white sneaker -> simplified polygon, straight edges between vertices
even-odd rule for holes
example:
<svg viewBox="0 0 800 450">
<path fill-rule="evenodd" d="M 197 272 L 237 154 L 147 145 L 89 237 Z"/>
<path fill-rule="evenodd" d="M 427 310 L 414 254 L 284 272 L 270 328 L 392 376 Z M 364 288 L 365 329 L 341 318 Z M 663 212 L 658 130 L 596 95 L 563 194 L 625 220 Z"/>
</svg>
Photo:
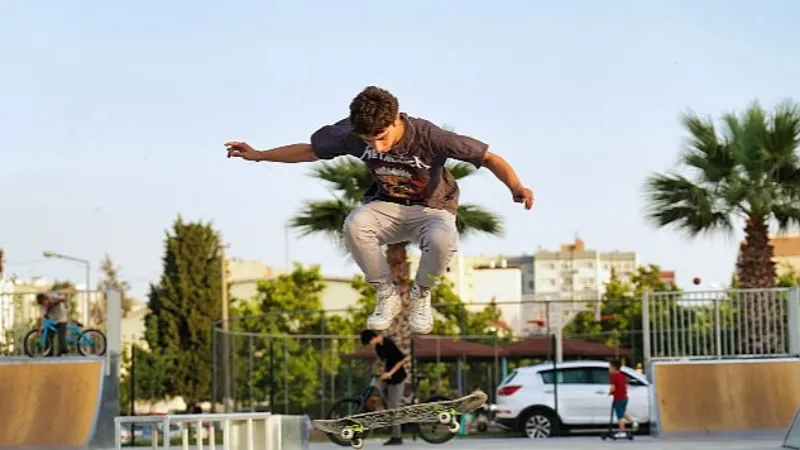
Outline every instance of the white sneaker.
<svg viewBox="0 0 800 450">
<path fill-rule="evenodd" d="M 617 432 L 615 435 L 616 438 L 623 438 L 627 437 L 627 434 L 624 432 Z"/>
<path fill-rule="evenodd" d="M 431 296 L 430 289 L 421 288 L 415 284 L 412 289 L 410 296 L 410 302 L 409 323 L 411 331 L 416 334 L 429 334 L 433 328 L 433 313 L 431 303 Z"/>
<path fill-rule="evenodd" d="M 638 422 L 636 421 L 635 420 L 632 424 L 632 430 L 635 432 L 639 430 L 640 426 Z"/>
<path fill-rule="evenodd" d="M 379 331 L 388 329 L 391 325 L 394 319 L 400 312 L 402 307 L 401 300 L 394 286 L 389 284 L 389 286 L 377 292 L 377 298 L 375 310 L 367 319 L 367 328 L 372 330 Z"/>
</svg>

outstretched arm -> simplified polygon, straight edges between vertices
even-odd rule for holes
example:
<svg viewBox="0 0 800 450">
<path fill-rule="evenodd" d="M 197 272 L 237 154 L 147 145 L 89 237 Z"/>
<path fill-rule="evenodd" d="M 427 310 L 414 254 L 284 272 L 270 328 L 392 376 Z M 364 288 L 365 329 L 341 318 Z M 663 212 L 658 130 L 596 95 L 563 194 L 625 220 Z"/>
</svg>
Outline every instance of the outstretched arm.
<svg viewBox="0 0 800 450">
<path fill-rule="evenodd" d="M 446 158 L 452 158 L 468 162 L 478 168 L 485 166 L 499 179 L 507 186 L 512 193 L 512 197 L 515 202 L 523 203 L 526 209 L 531 209 L 534 201 L 532 191 L 523 186 L 512 167 L 500 156 L 488 151 L 488 145 L 476 139 L 436 127 L 431 130 L 431 138 L 435 145 Z"/>
<path fill-rule="evenodd" d="M 226 143 L 228 158 L 237 157 L 247 160 L 254 161 L 289 163 L 311 162 L 319 160 L 326 160 L 345 155 L 361 156 L 366 146 L 364 142 L 351 133 L 348 119 L 342 119 L 334 124 L 324 126 L 313 133 L 310 139 L 310 143 L 297 143 L 262 151 L 255 150 L 246 142 L 233 141 Z"/>
<path fill-rule="evenodd" d="M 483 165 L 488 169 L 502 182 L 512 191 L 517 188 L 523 185 L 515 172 L 508 162 L 498 155 L 491 152 L 487 151 L 483 158 Z"/>
<path fill-rule="evenodd" d="M 507 186 L 512 193 L 515 202 L 524 203 L 525 209 L 530 210 L 534 202 L 533 192 L 524 186 L 509 163 L 497 154 L 488 151 L 484 154 L 483 161 L 483 165 L 488 169 L 502 182 Z"/>
<path fill-rule="evenodd" d="M 228 157 L 240 157 L 247 160 L 256 161 L 290 163 L 312 162 L 318 159 L 311 145 L 307 143 L 292 144 L 268 150 L 259 151 L 254 149 L 248 144 L 244 142 L 232 141 L 225 144 L 228 149 Z"/>
</svg>

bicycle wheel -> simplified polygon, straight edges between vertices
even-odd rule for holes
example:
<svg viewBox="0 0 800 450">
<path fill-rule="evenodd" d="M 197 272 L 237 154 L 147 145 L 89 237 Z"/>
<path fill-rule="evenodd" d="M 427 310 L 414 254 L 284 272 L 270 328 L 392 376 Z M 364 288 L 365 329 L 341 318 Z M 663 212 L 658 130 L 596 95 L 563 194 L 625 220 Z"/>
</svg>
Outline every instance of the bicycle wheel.
<svg viewBox="0 0 800 450">
<path fill-rule="evenodd" d="M 94 329 L 86 329 L 78 337 L 76 346 L 79 353 L 84 356 L 103 356 L 106 350 L 106 337 L 100 330 Z"/>
<path fill-rule="evenodd" d="M 362 400 L 358 397 L 348 397 L 336 401 L 331 407 L 326 417 L 328 419 L 337 419 L 363 412 Z M 339 434 L 330 434 L 326 433 L 327 437 L 334 443 L 341 446 L 350 447 L 352 441 L 344 440 Z M 362 439 L 366 439 L 366 438 L 370 431 L 365 431 L 362 435 Z"/>
<path fill-rule="evenodd" d="M 433 444 L 439 444 L 444 443 L 452 439 L 455 435 L 450 432 L 448 425 L 437 423 L 419 423 L 417 426 L 417 431 L 420 438 L 426 442 Z M 440 401 L 451 400 L 451 398 L 443 396 L 433 396 L 426 399 L 423 403 Z M 458 420 L 458 415 L 455 419 Z"/>
<path fill-rule="evenodd" d="M 40 329 L 32 329 L 25 335 L 23 343 L 25 354 L 30 357 L 45 356 L 49 356 L 51 353 L 53 348 L 52 335 L 48 335 L 43 345 L 41 342 L 42 330 Z"/>
</svg>

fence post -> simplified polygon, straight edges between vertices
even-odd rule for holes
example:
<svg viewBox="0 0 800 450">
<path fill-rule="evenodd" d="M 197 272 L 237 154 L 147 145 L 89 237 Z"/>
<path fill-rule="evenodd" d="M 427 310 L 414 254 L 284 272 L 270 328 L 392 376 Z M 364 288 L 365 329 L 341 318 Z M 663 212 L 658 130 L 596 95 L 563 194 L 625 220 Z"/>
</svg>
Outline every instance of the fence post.
<svg viewBox="0 0 800 450">
<path fill-rule="evenodd" d="M 651 360 L 651 340 L 650 319 L 649 296 L 649 292 L 644 292 L 642 295 L 642 322 L 643 344 L 643 348 L 644 366 L 647 367 Z"/>
<path fill-rule="evenodd" d="M 720 306 L 719 304 L 720 300 L 716 295 L 713 300 L 714 302 L 714 335 L 717 359 L 722 359 L 722 326 L 720 318 Z"/>
<path fill-rule="evenodd" d="M 800 286 L 796 285 L 789 289 L 788 296 L 788 321 L 787 325 L 789 341 L 789 354 L 794 355 L 800 355 Z"/>
</svg>

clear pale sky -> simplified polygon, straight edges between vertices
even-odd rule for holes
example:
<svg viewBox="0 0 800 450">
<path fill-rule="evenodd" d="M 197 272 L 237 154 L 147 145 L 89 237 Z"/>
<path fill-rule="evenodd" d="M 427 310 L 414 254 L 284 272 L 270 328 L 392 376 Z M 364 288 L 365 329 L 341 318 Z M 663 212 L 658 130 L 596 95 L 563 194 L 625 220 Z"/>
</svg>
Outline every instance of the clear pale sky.
<svg viewBox="0 0 800 450">
<path fill-rule="evenodd" d="M 537 247 L 554 248 L 578 235 L 593 249 L 637 250 L 642 263 L 653 262 L 677 271 L 682 285 L 698 275 L 706 282 L 728 282 L 741 234 L 687 241 L 674 231 L 650 229 L 642 218 L 642 182 L 647 173 L 671 168 L 683 137 L 678 116 L 689 109 L 716 117 L 725 111 L 740 110 L 756 99 L 769 108 L 785 97 L 800 99 L 799 27 L 800 3 L 788 1 L 538 1 L 408 0 L 403 2 L 294 0 L 290 1 L 14 1 L 0 2 L 0 190 L 0 246 L 5 247 L 9 273 L 84 280 L 81 266 L 66 262 L 41 260 L 44 248 L 92 260 L 96 268 L 104 253 L 110 254 L 140 297 L 160 274 L 164 232 L 180 212 L 186 219 L 211 220 L 230 244 L 230 256 L 260 260 L 277 267 L 284 266 L 284 223 L 305 200 L 329 197 L 324 185 L 308 177 L 309 165 L 268 165 L 225 159 L 223 142 L 244 139 L 260 149 L 303 141 L 320 126 L 346 116 L 350 99 L 366 85 L 376 84 L 398 95 L 402 110 L 479 138 L 510 162 L 536 195 L 535 209 L 526 212 L 485 168 L 462 184 L 462 201 L 481 204 L 505 216 L 507 231 L 503 238 L 474 237 L 461 243 L 463 254 L 533 253 Z M 358 270 L 324 237 L 290 239 L 291 260 L 319 264 L 328 275 L 350 275 Z"/>
</svg>

